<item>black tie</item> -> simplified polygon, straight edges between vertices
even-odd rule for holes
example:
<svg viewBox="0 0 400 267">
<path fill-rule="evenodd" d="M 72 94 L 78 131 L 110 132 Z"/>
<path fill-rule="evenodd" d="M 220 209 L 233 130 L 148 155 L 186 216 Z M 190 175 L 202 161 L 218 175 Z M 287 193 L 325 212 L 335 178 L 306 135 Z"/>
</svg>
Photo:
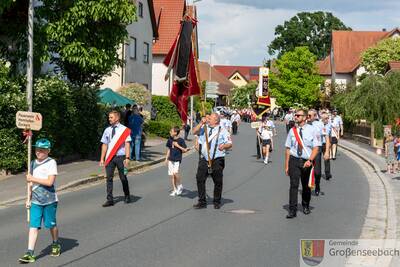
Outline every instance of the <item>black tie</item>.
<svg viewBox="0 0 400 267">
<path fill-rule="evenodd" d="M 300 158 L 302 154 L 302 149 L 301 144 L 298 144 L 297 150 L 297 154 Z M 300 136 L 301 141 L 302 139 L 302 128 L 300 128 L 300 135 L 299 133 Z"/>
<path fill-rule="evenodd" d="M 209 134 L 208 133 L 209 143 L 209 149 L 211 149 L 211 146 L 212 140 L 210 140 L 210 136 L 212 135 L 213 130 L 214 129 L 210 127 Z"/>
<path fill-rule="evenodd" d="M 116 130 L 115 130 L 117 126 L 112 126 L 112 137 L 110 138 L 113 138 L 115 134 Z"/>
</svg>

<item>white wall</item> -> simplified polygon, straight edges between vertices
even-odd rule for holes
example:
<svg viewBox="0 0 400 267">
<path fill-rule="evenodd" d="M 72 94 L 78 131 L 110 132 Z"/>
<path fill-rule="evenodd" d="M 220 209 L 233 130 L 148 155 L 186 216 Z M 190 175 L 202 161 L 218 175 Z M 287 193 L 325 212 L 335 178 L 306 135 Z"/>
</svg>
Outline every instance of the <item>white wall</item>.
<svg viewBox="0 0 400 267">
<path fill-rule="evenodd" d="M 347 86 L 353 82 L 353 75 L 351 74 L 344 74 L 336 73 L 336 77 L 335 82 L 336 89 L 341 90 L 346 90 Z"/>
<path fill-rule="evenodd" d="M 103 85 L 102 88 L 108 87 L 114 90 L 118 89 L 121 85 L 129 83 L 137 83 L 145 85 L 151 92 L 152 86 L 152 64 L 153 58 L 152 54 L 153 36 L 153 30 L 151 22 L 150 12 L 147 0 L 137 0 L 137 5 L 140 1 L 143 5 L 143 17 L 137 16 L 137 21 L 127 26 L 128 36 L 128 40 L 123 46 L 124 50 L 119 52 L 121 58 L 125 59 L 126 63 L 123 69 L 117 68 L 113 71 L 111 76 L 107 76 Z M 130 43 L 131 37 L 136 38 L 136 58 L 131 58 L 130 53 Z M 149 63 L 144 63 L 144 42 L 149 43 Z"/>
<path fill-rule="evenodd" d="M 155 55 L 153 58 L 153 63 L 152 70 L 153 74 L 152 81 L 152 94 L 154 95 L 167 96 L 169 95 L 169 90 L 171 90 L 172 86 L 172 70 L 170 76 L 171 77 L 170 81 L 165 81 L 165 79 L 164 78 L 167 72 L 167 67 L 163 64 L 164 58 L 164 56 Z"/>
</svg>

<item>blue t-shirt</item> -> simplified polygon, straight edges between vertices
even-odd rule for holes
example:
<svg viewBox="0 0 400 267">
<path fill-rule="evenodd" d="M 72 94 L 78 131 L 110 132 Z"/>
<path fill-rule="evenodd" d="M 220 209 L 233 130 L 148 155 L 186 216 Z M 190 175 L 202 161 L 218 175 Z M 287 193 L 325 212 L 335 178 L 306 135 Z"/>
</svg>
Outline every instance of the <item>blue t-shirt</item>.
<svg viewBox="0 0 400 267">
<path fill-rule="evenodd" d="M 173 137 L 169 137 L 168 141 L 167 139 L 166 147 L 168 147 L 170 152 L 168 160 L 171 161 L 176 162 L 180 162 L 182 159 L 182 152 L 179 148 L 175 147 L 173 147 L 173 143 L 174 141 L 178 143 L 178 145 L 184 148 L 186 148 L 187 147 L 185 142 L 184 139 L 180 138 L 174 140 Z"/>
<path fill-rule="evenodd" d="M 129 121 L 128 126 L 131 130 L 131 136 L 141 136 L 142 132 L 142 125 L 144 121 L 142 117 L 140 115 L 136 114 L 132 114 L 129 118 Z"/>
</svg>

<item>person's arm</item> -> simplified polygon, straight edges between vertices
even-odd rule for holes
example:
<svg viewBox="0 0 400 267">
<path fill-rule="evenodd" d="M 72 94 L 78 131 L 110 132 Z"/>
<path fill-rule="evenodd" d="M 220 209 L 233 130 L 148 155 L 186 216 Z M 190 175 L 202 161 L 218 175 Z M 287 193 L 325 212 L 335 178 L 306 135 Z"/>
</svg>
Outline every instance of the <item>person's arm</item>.
<svg viewBox="0 0 400 267">
<path fill-rule="evenodd" d="M 177 141 L 173 141 L 175 142 L 173 143 L 175 147 L 176 147 L 182 151 L 184 152 L 188 152 L 186 151 L 190 150 L 179 145 Z"/>
<path fill-rule="evenodd" d="M 289 164 L 290 152 L 290 148 L 288 147 L 286 147 L 285 156 L 285 173 L 288 177 L 289 175 Z"/>
<path fill-rule="evenodd" d="M 124 166 L 127 167 L 129 163 L 130 157 L 129 158 L 130 152 L 130 142 L 125 142 L 125 155 Z"/>
<path fill-rule="evenodd" d="M 192 131 L 194 136 L 195 135 L 196 135 L 200 133 L 200 130 L 202 126 L 206 123 L 206 119 L 207 118 L 203 117 L 198 125 L 195 126 Z"/>
<path fill-rule="evenodd" d="M 319 152 L 319 148 L 320 147 L 316 146 L 314 148 L 313 146 L 312 152 L 310 156 L 309 160 L 304 163 L 304 168 L 310 167 L 312 166 L 312 162 L 314 161 L 316 157 Z"/>
<path fill-rule="evenodd" d="M 101 156 L 99 166 L 104 166 L 104 163 L 107 150 L 108 146 L 108 145 L 103 143 L 101 149 Z"/>
<path fill-rule="evenodd" d="M 330 158 L 330 150 L 331 144 L 330 137 L 331 136 L 327 135 L 325 137 L 326 140 L 325 149 L 324 159 L 327 160 Z"/>
<path fill-rule="evenodd" d="M 170 150 L 168 147 L 166 151 L 165 162 L 168 163 L 168 159 L 170 155 Z"/>
<path fill-rule="evenodd" d="M 34 177 L 30 174 L 27 174 L 27 182 L 30 182 L 39 184 L 50 187 L 51 186 L 53 185 L 56 177 L 56 175 L 49 175 L 47 179 L 39 179 Z"/>
<path fill-rule="evenodd" d="M 27 195 L 26 204 L 26 208 L 30 208 L 31 204 L 32 194 L 32 188 L 33 184 L 30 182 L 28 182 L 27 185 Z"/>
</svg>

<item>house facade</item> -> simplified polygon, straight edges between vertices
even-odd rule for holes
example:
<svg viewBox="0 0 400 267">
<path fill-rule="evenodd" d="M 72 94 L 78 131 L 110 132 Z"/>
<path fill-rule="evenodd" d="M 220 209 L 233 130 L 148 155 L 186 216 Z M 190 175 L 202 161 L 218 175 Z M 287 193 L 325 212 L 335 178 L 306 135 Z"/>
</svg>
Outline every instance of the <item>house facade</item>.
<svg viewBox="0 0 400 267">
<path fill-rule="evenodd" d="M 358 78 L 367 72 L 361 64 L 361 56 L 364 51 L 371 47 L 376 45 L 380 41 L 389 38 L 396 38 L 400 36 L 400 30 L 397 28 L 389 32 L 384 30 L 382 31 L 333 31 L 332 36 L 331 53 L 323 60 L 317 62 L 320 75 L 325 78 L 325 86 L 326 94 L 329 96 L 332 85 L 338 90 L 345 90 L 349 84 L 358 84 Z"/>
<path fill-rule="evenodd" d="M 124 85 L 130 83 L 139 83 L 152 92 L 152 71 L 153 55 L 152 57 L 153 42 L 158 38 L 158 34 L 154 9 L 153 0 L 136 0 L 137 10 L 137 21 L 127 26 L 128 36 L 127 42 L 122 45 L 119 51 L 120 57 L 125 60 L 125 65 L 122 67 L 116 67 L 110 76 L 106 77 L 102 87 L 115 90 Z"/>
<path fill-rule="evenodd" d="M 259 80 L 259 66 L 236 66 L 218 65 L 212 66 L 221 73 L 228 79 L 237 87 L 246 86 L 249 82 L 254 81 L 258 82 Z"/>
</svg>

